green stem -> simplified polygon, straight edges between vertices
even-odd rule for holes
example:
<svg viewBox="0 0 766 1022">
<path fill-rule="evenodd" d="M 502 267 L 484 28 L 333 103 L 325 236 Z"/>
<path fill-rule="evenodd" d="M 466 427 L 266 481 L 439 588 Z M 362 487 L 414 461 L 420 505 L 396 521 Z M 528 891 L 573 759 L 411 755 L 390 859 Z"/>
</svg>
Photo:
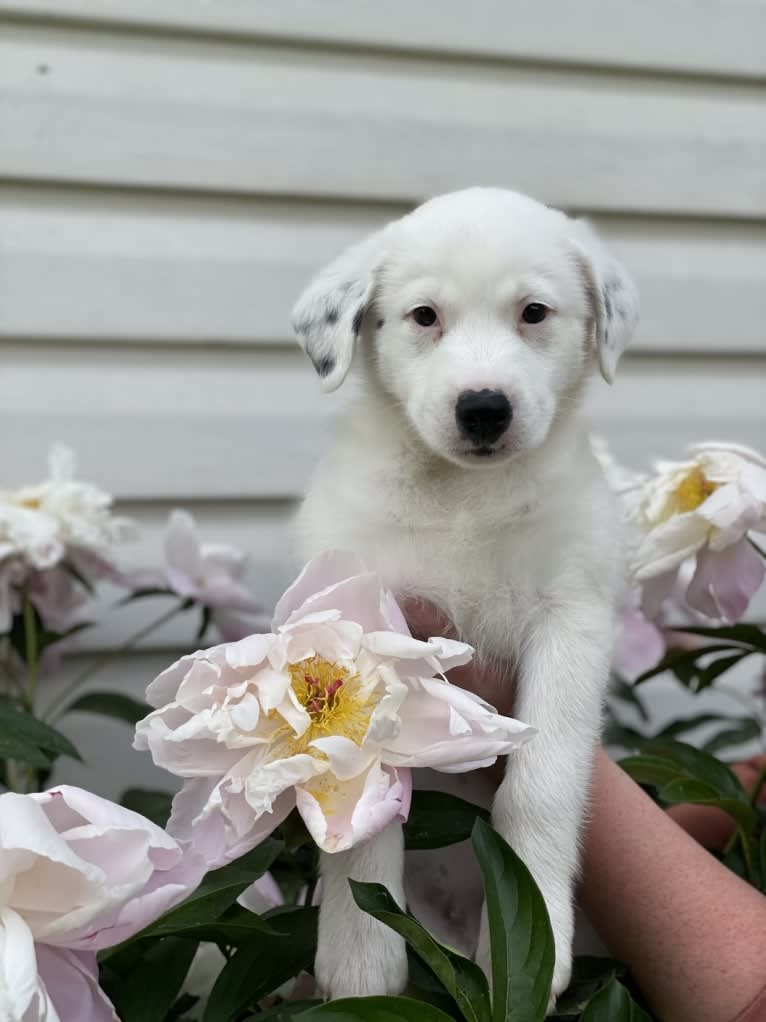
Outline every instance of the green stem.
<svg viewBox="0 0 766 1022">
<path fill-rule="evenodd" d="M 753 861 L 749 835 L 744 829 L 738 828 L 737 833 L 741 844 L 749 881 L 753 886 L 758 887 L 758 882 Z"/>
<path fill-rule="evenodd" d="M 766 552 L 748 535 L 748 541 L 755 550 L 766 560 Z"/>
<path fill-rule="evenodd" d="M 27 673 L 27 684 L 24 699 L 25 706 L 29 713 L 34 713 L 38 678 L 38 664 L 37 631 L 34 609 L 27 593 L 25 593 L 23 604 L 23 613 L 25 644 L 25 657 Z"/>
<path fill-rule="evenodd" d="M 140 641 L 161 627 L 178 614 L 190 608 L 193 604 L 192 600 L 186 599 L 171 608 L 157 619 L 139 630 L 121 645 L 105 654 L 77 675 L 58 695 L 48 707 L 43 715 L 43 719 L 54 724 L 66 711 L 66 705 L 69 701 L 71 696 L 88 680 L 95 674 L 120 656 L 129 651 Z"/>
<path fill-rule="evenodd" d="M 750 796 L 750 805 L 755 808 L 761 791 L 766 783 L 766 765 L 763 766 L 756 777 L 756 780 Z"/>
</svg>

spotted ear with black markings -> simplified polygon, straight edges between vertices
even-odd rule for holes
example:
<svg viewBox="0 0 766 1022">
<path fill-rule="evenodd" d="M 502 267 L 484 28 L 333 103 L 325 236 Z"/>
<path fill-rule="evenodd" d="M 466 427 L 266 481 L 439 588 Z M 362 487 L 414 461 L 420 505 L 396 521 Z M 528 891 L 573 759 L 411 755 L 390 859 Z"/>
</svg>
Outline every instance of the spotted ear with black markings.
<svg viewBox="0 0 766 1022">
<path fill-rule="evenodd" d="M 575 221 L 574 241 L 581 259 L 593 312 L 594 336 L 600 371 L 604 379 L 609 383 L 613 382 L 619 359 L 632 337 L 639 317 L 639 300 L 637 288 L 624 266 L 612 255 L 587 222 Z"/>
<path fill-rule="evenodd" d="M 321 271 L 311 282 L 296 303 L 292 316 L 292 323 L 300 344 L 309 356 L 320 378 L 324 390 L 330 392 L 338 388 L 344 380 L 351 366 L 357 341 L 362 329 L 365 315 L 374 294 L 376 273 L 381 257 L 382 230 L 370 237 L 348 249 Z"/>
</svg>

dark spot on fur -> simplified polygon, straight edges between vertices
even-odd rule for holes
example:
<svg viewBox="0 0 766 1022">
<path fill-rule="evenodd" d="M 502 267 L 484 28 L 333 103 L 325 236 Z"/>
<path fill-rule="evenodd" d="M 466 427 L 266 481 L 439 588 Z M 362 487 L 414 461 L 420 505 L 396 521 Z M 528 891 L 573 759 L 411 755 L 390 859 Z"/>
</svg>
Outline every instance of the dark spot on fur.
<svg viewBox="0 0 766 1022">
<path fill-rule="evenodd" d="M 325 316 L 327 324 L 334 324 L 337 322 L 339 314 L 337 307 L 332 306 L 327 309 Z"/>
<path fill-rule="evenodd" d="M 355 312 L 352 323 L 352 330 L 355 337 L 359 334 L 364 316 L 365 309 L 362 304 Z"/>
<path fill-rule="evenodd" d="M 602 290 L 602 299 L 607 319 L 611 319 L 613 312 L 612 308 L 611 293 L 608 286 L 604 286 Z"/>
<path fill-rule="evenodd" d="M 335 360 L 332 356 L 326 355 L 315 359 L 313 357 L 312 359 L 315 369 L 319 376 L 323 378 L 328 376 L 334 369 L 336 364 Z"/>
<path fill-rule="evenodd" d="M 379 318 L 376 323 L 376 328 L 378 329 L 382 328 L 385 322 L 384 318 Z"/>
</svg>

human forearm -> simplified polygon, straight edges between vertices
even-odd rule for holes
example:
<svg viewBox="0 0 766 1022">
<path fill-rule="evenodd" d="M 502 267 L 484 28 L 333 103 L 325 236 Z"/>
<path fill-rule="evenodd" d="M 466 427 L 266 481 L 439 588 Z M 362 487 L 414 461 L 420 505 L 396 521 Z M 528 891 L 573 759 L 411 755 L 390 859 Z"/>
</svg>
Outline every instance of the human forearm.
<svg viewBox="0 0 766 1022">
<path fill-rule="evenodd" d="M 669 1022 L 728 1022 L 752 999 L 766 980 L 766 899 L 721 865 L 684 832 L 599 749 L 595 762 L 590 819 L 584 837 L 583 877 L 580 894 L 582 905 L 614 955 L 626 962 L 658 1015 Z"/>
</svg>

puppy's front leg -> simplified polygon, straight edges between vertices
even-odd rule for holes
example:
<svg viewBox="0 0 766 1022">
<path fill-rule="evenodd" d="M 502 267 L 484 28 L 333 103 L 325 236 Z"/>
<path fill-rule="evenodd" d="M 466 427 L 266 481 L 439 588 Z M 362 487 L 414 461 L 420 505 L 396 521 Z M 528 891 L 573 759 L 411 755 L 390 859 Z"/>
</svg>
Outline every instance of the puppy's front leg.
<svg viewBox="0 0 766 1022">
<path fill-rule="evenodd" d="M 392 930 L 358 908 L 351 894 L 348 879 L 384 884 L 399 905 L 404 909 L 404 845 L 401 825 L 391 824 L 369 841 L 346 852 L 323 853 L 321 857 L 322 892 L 315 974 L 320 989 L 326 997 L 366 996 L 401 993 L 407 981 L 407 960 L 404 940 Z"/>
<path fill-rule="evenodd" d="M 509 758 L 507 769 L 493 806 L 493 824 L 526 864 L 540 888 L 550 916 L 556 948 L 551 1005 L 570 982 L 574 912 L 573 889 L 578 863 L 578 835 L 587 799 L 593 749 L 599 734 L 603 696 L 608 678 L 613 617 L 610 608 L 590 601 L 541 612 L 530 631 L 523 649 L 515 715 L 539 729 L 538 734 Z M 485 917 L 477 957 L 489 974 L 489 943 Z"/>
</svg>

